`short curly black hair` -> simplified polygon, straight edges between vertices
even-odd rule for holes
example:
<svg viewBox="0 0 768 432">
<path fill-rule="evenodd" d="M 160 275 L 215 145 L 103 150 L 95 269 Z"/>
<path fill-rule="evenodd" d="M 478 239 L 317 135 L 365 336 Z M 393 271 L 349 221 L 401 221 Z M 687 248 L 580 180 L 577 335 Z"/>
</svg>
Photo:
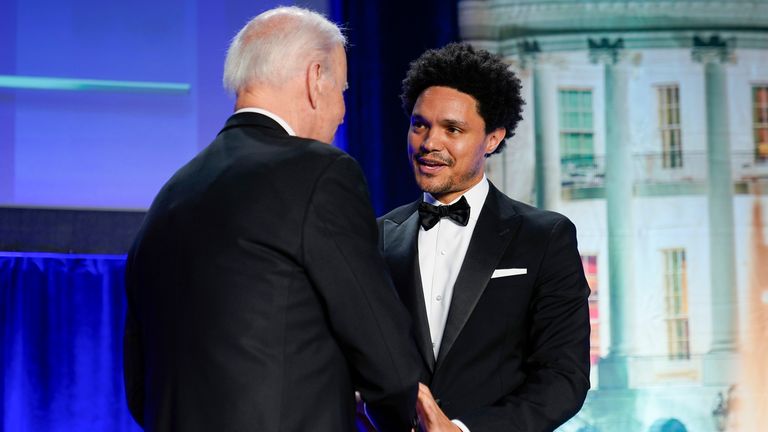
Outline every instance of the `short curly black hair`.
<svg viewBox="0 0 768 432">
<path fill-rule="evenodd" d="M 452 88 L 472 96 L 477 102 L 478 113 L 484 120 L 486 134 L 500 127 L 506 128 L 506 138 L 513 136 L 518 123 L 522 118 L 522 107 L 525 103 L 522 98 L 520 81 L 500 57 L 482 49 L 474 49 L 471 45 L 462 43 L 451 43 L 441 48 L 427 51 L 411 63 L 405 78 L 402 83 L 402 92 L 400 96 L 406 115 L 410 116 L 417 100 L 423 91 L 432 86 L 442 86 Z M 506 146 L 503 140 L 493 153 L 498 153 Z"/>
</svg>

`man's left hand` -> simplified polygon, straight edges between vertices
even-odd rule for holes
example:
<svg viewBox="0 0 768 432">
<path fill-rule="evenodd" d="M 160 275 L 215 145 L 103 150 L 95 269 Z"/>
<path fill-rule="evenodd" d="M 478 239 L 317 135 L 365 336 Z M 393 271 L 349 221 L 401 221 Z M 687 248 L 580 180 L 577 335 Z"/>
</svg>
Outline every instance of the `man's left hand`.
<svg viewBox="0 0 768 432">
<path fill-rule="evenodd" d="M 439 407 L 428 387 L 420 383 L 419 388 L 417 404 L 417 412 L 421 426 L 428 432 L 461 432 L 461 429 L 448 418 Z"/>
</svg>

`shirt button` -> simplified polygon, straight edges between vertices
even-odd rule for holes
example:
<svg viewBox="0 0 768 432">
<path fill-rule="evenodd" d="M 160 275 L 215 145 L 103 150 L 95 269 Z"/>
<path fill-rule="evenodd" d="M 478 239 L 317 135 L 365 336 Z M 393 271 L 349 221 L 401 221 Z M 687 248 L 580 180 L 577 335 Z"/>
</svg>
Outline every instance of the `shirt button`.
<svg viewBox="0 0 768 432">
<path fill-rule="evenodd" d="M 440 251 L 441 256 L 442 255 L 446 255 L 446 251 L 445 250 L 441 250 L 443 251 Z"/>
<path fill-rule="evenodd" d="M 442 299 L 442 297 L 443 296 L 440 295 L 436 296 L 436 300 L 439 301 L 443 300 Z"/>
</svg>

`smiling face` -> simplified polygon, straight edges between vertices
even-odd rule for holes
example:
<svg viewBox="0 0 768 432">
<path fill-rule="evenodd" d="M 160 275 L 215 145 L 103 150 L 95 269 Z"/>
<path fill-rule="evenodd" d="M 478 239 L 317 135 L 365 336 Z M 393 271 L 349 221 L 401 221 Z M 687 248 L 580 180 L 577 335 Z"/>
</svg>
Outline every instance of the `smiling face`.
<svg viewBox="0 0 768 432">
<path fill-rule="evenodd" d="M 411 115 L 411 124 L 408 134 L 408 151 L 417 184 L 423 191 L 428 192 L 441 202 L 448 203 L 456 199 L 473 186 L 483 179 L 486 155 L 492 153 L 505 136 L 505 129 L 501 127 L 486 134 L 485 122 L 478 112 L 477 101 L 470 95 L 448 87 L 433 86 L 424 90 L 417 99 Z"/>
</svg>

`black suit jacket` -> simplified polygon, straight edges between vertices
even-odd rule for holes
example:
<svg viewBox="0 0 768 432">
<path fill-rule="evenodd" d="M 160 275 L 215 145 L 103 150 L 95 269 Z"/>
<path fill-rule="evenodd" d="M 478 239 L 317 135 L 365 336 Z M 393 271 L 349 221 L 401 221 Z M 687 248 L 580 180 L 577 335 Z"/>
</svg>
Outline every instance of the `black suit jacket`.
<svg viewBox="0 0 768 432">
<path fill-rule="evenodd" d="M 417 247 L 419 224 L 418 201 L 398 208 L 379 219 L 380 243 L 401 298 L 413 317 L 417 342 L 422 358 L 422 381 L 428 384 L 433 394 L 448 417 L 462 421 L 472 432 L 493 431 L 551 431 L 579 411 L 589 388 L 589 343 L 588 286 L 584 277 L 573 224 L 562 215 L 537 209 L 508 198 L 490 184 L 490 191 L 480 214 L 457 279 L 438 356 L 434 358 L 422 289 Z M 492 278 L 495 269 L 525 269 L 526 273 L 512 276 Z"/>
<path fill-rule="evenodd" d="M 419 356 L 412 342 L 409 317 L 396 295 L 377 245 L 377 231 L 364 179 L 357 163 L 343 152 L 325 143 L 289 136 L 276 122 L 260 114 L 243 113 L 232 116 L 214 142 L 175 174 L 156 196 L 128 257 L 127 280 L 128 313 L 125 331 L 124 369 L 129 408 L 137 421 L 148 430 L 211 431 L 353 431 L 355 411 L 354 388 L 361 392 L 371 414 L 384 430 L 409 430 L 415 410 Z"/>
</svg>

